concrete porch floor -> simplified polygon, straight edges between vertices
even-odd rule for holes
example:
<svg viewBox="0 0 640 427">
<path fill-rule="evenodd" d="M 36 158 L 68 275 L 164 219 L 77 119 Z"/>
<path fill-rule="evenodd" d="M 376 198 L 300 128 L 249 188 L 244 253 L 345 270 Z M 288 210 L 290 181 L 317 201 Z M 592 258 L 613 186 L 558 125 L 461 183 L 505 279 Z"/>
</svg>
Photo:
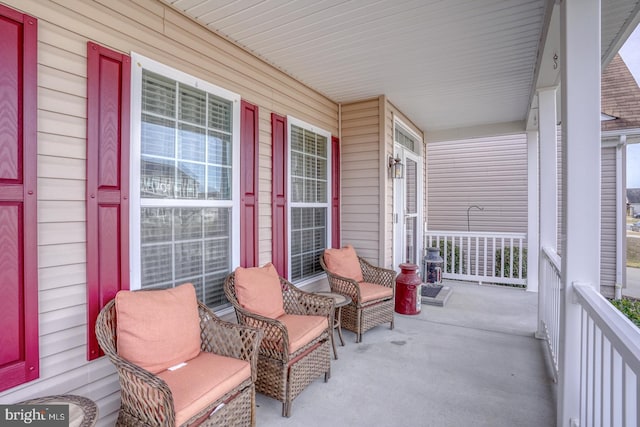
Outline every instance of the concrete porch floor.
<svg viewBox="0 0 640 427">
<path fill-rule="evenodd" d="M 257 393 L 257 425 L 263 427 L 290 426 L 324 427 L 447 426 L 524 426 L 538 427 L 555 425 L 555 387 L 545 363 L 543 342 L 534 338 L 537 313 L 537 294 L 511 288 L 455 282 L 446 282 L 454 290 L 445 307 L 423 306 L 420 314 L 413 316 L 396 314 L 394 331 L 383 325 L 366 332 L 361 343 L 355 344 L 355 334 L 344 330 L 345 347 L 338 346 L 338 360 L 332 360 L 332 374 L 328 384 L 318 378 L 293 401 L 291 418 L 281 418 L 281 403 Z"/>
</svg>

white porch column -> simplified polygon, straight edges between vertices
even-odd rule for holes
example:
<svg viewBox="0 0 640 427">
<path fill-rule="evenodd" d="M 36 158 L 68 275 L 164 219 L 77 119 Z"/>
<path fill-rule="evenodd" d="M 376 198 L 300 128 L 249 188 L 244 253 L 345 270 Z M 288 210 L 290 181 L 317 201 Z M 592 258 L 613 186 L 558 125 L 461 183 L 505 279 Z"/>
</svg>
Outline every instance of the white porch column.
<svg viewBox="0 0 640 427">
<path fill-rule="evenodd" d="M 528 169 L 528 221 L 527 244 L 527 261 L 528 265 L 527 274 L 527 291 L 537 292 L 539 287 L 538 283 L 539 247 L 539 207 L 538 198 L 539 192 L 538 181 L 539 177 L 538 158 L 538 131 L 527 131 L 527 147 Z"/>
<path fill-rule="evenodd" d="M 557 143 L 557 130 L 556 87 L 538 89 L 539 121 L 539 136 L 540 142 L 539 165 L 540 169 L 539 180 L 540 197 L 539 206 L 539 245 L 537 251 L 539 257 L 543 256 L 541 249 L 546 246 L 552 248 L 557 251 Z M 548 284 L 544 283 L 544 271 L 542 271 L 543 263 L 539 263 L 539 277 L 540 282 L 538 301 L 538 329 L 536 335 L 540 339 L 546 337 L 543 322 L 545 318 L 547 293 Z"/>
<path fill-rule="evenodd" d="M 564 0 L 561 5 L 562 119 L 562 141 L 564 152 L 562 173 L 563 179 L 563 208 L 562 224 L 567 236 L 562 241 L 562 282 L 560 324 L 558 426 L 580 425 L 580 364 L 577 358 L 580 353 L 581 309 L 575 302 L 573 285 L 578 282 L 587 283 L 599 289 L 600 251 L 600 170 L 601 166 L 600 129 L 600 88 L 601 70 L 600 47 L 600 0 Z"/>
</svg>

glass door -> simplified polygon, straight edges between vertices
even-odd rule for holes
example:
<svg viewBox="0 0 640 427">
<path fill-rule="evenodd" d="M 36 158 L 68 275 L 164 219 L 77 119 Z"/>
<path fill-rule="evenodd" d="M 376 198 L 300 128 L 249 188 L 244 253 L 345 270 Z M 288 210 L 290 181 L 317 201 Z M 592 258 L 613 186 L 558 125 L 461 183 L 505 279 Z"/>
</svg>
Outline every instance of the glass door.
<svg viewBox="0 0 640 427">
<path fill-rule="evenodd" d="M 422 162 L 421 157 L 400 146 L 396 154 L 401 160 L 404 166 L 404 178 L 395 179 L 394 188 L 394 264 L 395 268 L 402 263 L 408 263 L 419 264 L 419 258 L 422 247 L 422 180 Z"/>
</svg>

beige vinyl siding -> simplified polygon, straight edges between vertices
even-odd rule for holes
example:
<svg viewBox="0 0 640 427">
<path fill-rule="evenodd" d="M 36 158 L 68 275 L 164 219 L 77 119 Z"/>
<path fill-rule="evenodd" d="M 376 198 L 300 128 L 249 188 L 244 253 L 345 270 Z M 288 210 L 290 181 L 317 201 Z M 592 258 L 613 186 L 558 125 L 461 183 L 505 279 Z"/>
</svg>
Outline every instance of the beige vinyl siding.
<svg viewBox="0 0 640 427">
<path fill-rule="evenodd" d="M 114 424 L 119 404 L 119 384 L 111 363 L 104 357 L 92 362 L 86 361 L 86 236 L 85 231 L 86 133 L 86 43 L 91 41 L 127 54 L 135 52 L 231 91 L 259 107 L 259 263 L 271 261 L 271 112 L 293 116 L 338 135 L 338 108 L 337 104 L 231 43 L 219 37 L 156 0 L 119 1 L 53 0 L 4 0 L 9 7 L 36 17 L 38 21 L 38 233 L 39 246 L 40 379 L 0 393 L 0 403 L 12 403 L 37 396 L 64 393 L 80 394 L 95 400 L 99 407 L 101 427 Z M 369 146 L 354 144 L 351 166 L 356 167 L 358 157 L 367 159 Z M 365 228 L 350 236 L 358 242 L 373 240 Z M 361 180 L 375 180 L 375 174 L 364 169 Z M 371 221 L 378 227 L 377 209 L 370 209 L 374 214 Z M 374 206 L 373 197 L 357 200 Z M 363 162 L 373 162 L 377 168 L 378 160 L 374 158 Z M 377 188 L 367 195 L 377 196 Z M 356 222 L 352 215 L 348 228 Z M 348 190 L 342 197 L 349 199 Z"/>
<path fill-rule="evenodd" d="M 484 211 L 470 210 L 470 231 L 505 232 L 527 232 L 527 149 L 526 134 L 512 135 L 456 141 L 427 143 L 428 207 L 427 230 L 467 231 L 467 210 L 469 206 L 476 205 L 483 207 Z"/>
<path fill-rule="evenodd" d="M 395 119 L 400 119 L 418 135 L 424 134 L 411 121 L 384 96 L 341 105 L 341 160 L 342 196 L 341 204 L 342 220 L 342 243 L 354 245 L 360 255 L 377 265 L 392 268 L 393 252 L 393 182 L 388 175 L 387 159 L 394 154 L 393 124 Z"/>
<path fill-rule="evenodd" d="M 380 119 L 381 103 L 379 97 L 342 105 L 341 110 L 342 117 L 341 126 L 341 212 L 342 244 L 352 244 L 357 250 L 359 255 L 378 265 L 380 249 L 380 219 L 382 214 L 380 204 L 380 156 L 378 148 L 380 144 Z"/>
<path fill-rule="evenodd" d="M 616 278 L 616 251 L 617 247 L 616 228 L 616 146 L 602 148 L 601 153 L 601 243 L 600 290 L 603 295 L 607 297 L 613 297 Z"/>
</svg>

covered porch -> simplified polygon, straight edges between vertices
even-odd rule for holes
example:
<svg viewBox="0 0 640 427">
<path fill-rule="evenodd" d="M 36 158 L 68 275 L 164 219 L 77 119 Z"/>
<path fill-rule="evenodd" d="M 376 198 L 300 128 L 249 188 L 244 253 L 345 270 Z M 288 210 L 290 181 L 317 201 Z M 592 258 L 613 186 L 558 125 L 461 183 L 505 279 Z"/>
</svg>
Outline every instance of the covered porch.
<svg viewBox="0 0 640 427">
<path fill-rule="evenodd" d="M 368 331 L 362 343 L 355 344 L 352 332 L 344 331 L 345 347 L 338 346 L 338 360 L 332 360 L 332 376 L 329 382 L 315 381 L 296 399 L 291 418 L 279 417 L 279 402 L 257 394 L 257 416 L 260 425 L 265 427 L 305 425 L 310 427 L 339 426 L 395 426 L 402 425 L 425 426 L 551 426 L 556 422 L 555 395 L 557 386 L 549 375 L 543 342 L 535 338 L 537 311 L 537 294 L 519 289 L 446 280 L 445 285 L 453 287 L 453 293 L 445 307 L 423 305 L 420 315 L 396 315 L 394 331 L 383 325 Z"/>
<path fill-rule="evenodd" d="M 287 215 L 299 208 L 289 183 L 300 177 L 287 168 L 291 156 L 289 123 L 335 145 L 324 163 L 323 208 L 327 211 L 317 249 L 351 242 L 362 256 L 384 267 L 396 267 L 405 247 L 398 244 L 397 182 L 389 173 L 398 149 L 396 130 L 403 128 L 419 147 L 407 156 L 415 166 L 416 195 L 413 237 L 420 240 L 427 184 L 418 174 L 426 163 L 421 149 L 430 142 L 527 132 L 528 143 L 528 291 L 451 282 L 455 292 L 445 308 L 424 307 L 420 316 L 397 316 L 395 330 L 377 326 L 357 345 L 347 331 L 328 384 L 317 381 L 296 399 L 292 418 L 281 418 L 278 402 L 258 395 L 257 425 L 425 425 L 558 426 L 638 424 L 640 335 L 599 293 L 600 159 L 600 73 L 640 19 L 640 2 L 633 0 L 600 1 L 548 0 L 509 2 L 380 2 L 380 8 L 357 2 L 305 2 L 305 8 L 285 16 L 288 2 L 256 2 L 269 10 L 227 2 L 139 0 L 135 2 L 75 1 L 76 11 L 63 1 L 0 1 L 39 20 L 40 32 L 29 57 L 33 57 L 32 117 L 39 127 L 30 131 L 30 183 L 38 186 L 38 210 L 31 215 L 33 254 L 27 300 L 31 322 L 29 359 L 42 373 L 23 363 L 24 370 L 36 373 L 0 392 L 0 402 L 11 403 L 40 395 L 72 392 L 90 397 L 99 404 L 100 425 L 113 425 L 120 403 L 119 385 L 111 364 L 97 353 L 89 311 L 114 294 L 97 280 L 99 263 L 98 242 L 118 252 L 110 258 L 121 278 L 105 275 L 107 284 L 119 283 L 119 289 L 144 289 L 141 254 L 145 218 L 152 221 L 162 195 L 146 201 L 141 193 L 141 110 L 129 115 L 129 97 L 141 105 L 142 68 L 179 84 L 184 72 L 197 76 L 193 87 L 204 82 L 233 109 L 235 120 L 228 145 L 235 150 L 225 165 L 235 176 L 226 204 L 238 221 L 227 220 L 228 260 L 216 277 L 218 282 L 236 266 L 275 263 L 283 275 L 293 277 L 288 249 L 296 253 L 299 267 L 312 265 L 317 256 L 292 245 L 289 237 L 303 228 L 287 223 Z M 96 41 L 127 69 L 135 64 L 137 91 L 114 102 L 124 119 L 122 158 L 106 160 L 125 175 L 121 190 L 108 189 L 105 204 L 122 203 L 118 218 L 137 221 L 130 234 L 126 226 L 115 244 L 113 228 L 97 239 L 98 216 L 86 212 L 96 196 L 86 187 L 98 169 L 89 159 L 88 142 L 97 128 L 86 105 L 99 99 L 90 91 Z M 309 291 L 319 289 L 325 277 L 314 269 L 298 283 Z M 188 200 L 185 206 L 212 209 L 217 202 Z M 202 271 L 221 258 L 218 252 L 206 259 L 201 250 Z M 558 124 L 562 131 L 562 168 L 558 168 Z M 182 200 L 170 200 L 178 224 Z M 380 25 L 384 16 L 395 17 L 383 31 Z M 136 204 L 129 212 L 128 195 L 132 194 Z M 240 149 L 251 148 L 240 164 Z M 139 156 L 129 169 L 129 153 Z M 139 132 L 128 132 L 129 118 Z M 252 176 L 241 182 L 240 169 Z M 151 190 L 164 190 L 149 180 Z M 159 256 L 153 265 L 166 266 Z M 223 307 L 220 315 L 234 317 Z"/>
</svg>

